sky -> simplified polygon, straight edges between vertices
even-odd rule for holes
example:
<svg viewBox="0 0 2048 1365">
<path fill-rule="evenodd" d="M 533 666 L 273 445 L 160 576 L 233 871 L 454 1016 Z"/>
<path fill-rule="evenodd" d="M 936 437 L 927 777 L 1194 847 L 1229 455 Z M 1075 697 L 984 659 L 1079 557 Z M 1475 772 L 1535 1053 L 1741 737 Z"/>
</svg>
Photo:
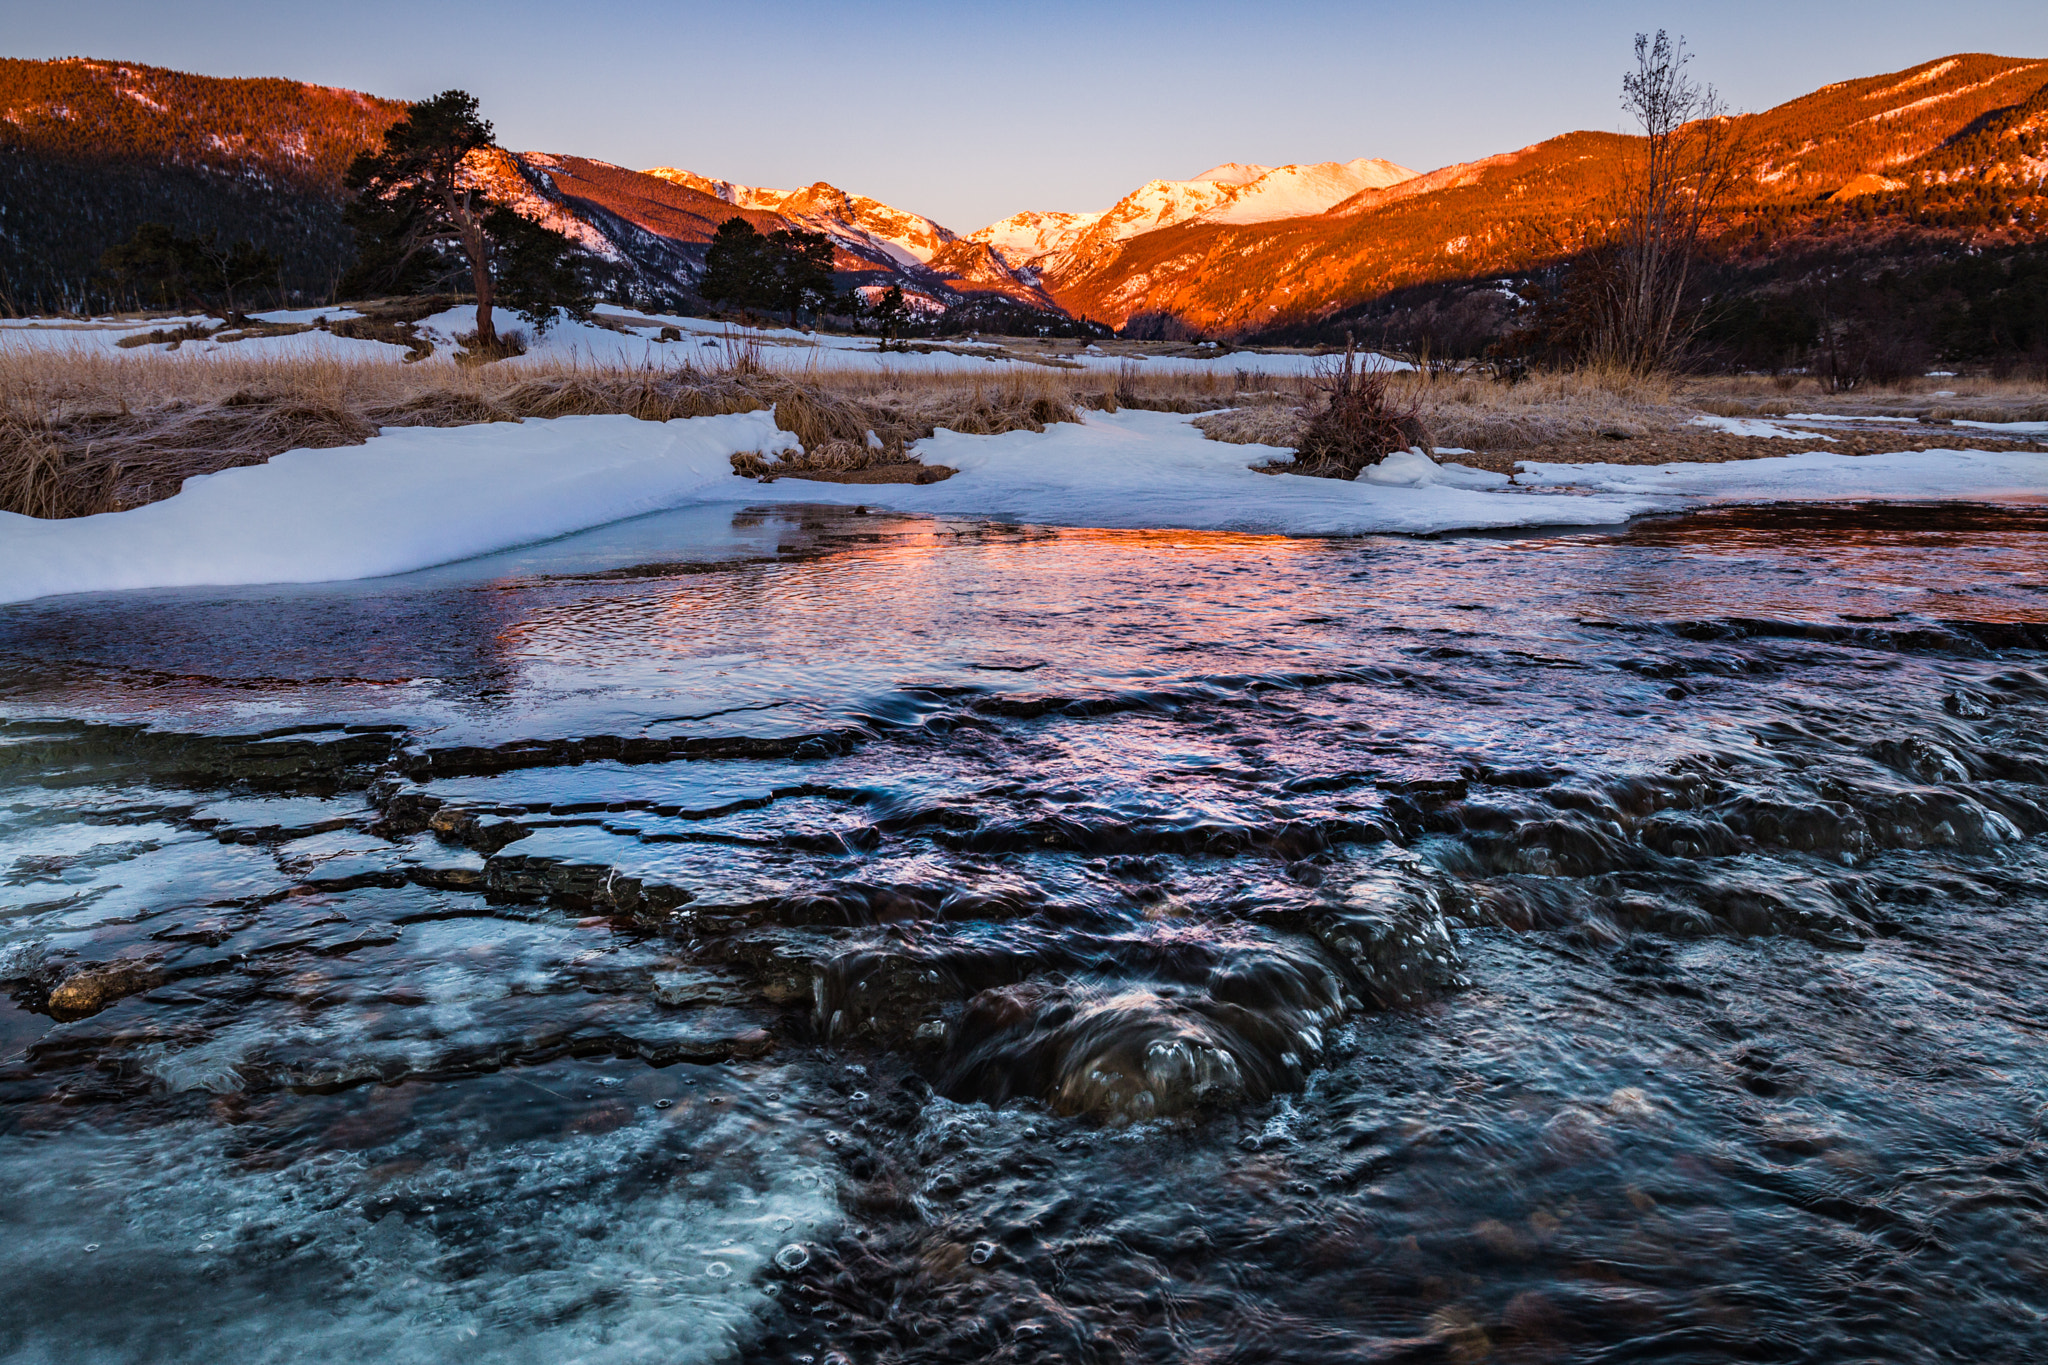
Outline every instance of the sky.
<svg viewBox="0 0 2048 1365">
<path fill-rule="evenodd" d="M 1691 4 L 1382 3 L 1042 0 L 998 4 L 831 0 L 599 0 L 582 3 L 355 0 L 321 5 L 214 0 L 0 0 L 0 56 L 42 58 L 83 54 L 222 76 L 280 76 L 414 100 L 454 86 L 475 93 L 506 147 L 583 155 L 638 169 L 666 164 L 748 184 L 788 188 L 821 180 L 930 216 L 962 233 L 1021 209 L 1100 210 L 1150 178 L 1185 178 L 1226 160 L 1275 164 L 1380 156 L 1421 171 L 1517 148 L 1575 128 L 1621 129 L 1617 89 L 1637 31 L 1665 27 L 1689 40 L 1697 71 L 1738 111 L 1765 109 L 1830 82 L 1895 70 L 1959 51 L 2048 58 L 2048 3 L 1894 0 Z"/>
</svg>

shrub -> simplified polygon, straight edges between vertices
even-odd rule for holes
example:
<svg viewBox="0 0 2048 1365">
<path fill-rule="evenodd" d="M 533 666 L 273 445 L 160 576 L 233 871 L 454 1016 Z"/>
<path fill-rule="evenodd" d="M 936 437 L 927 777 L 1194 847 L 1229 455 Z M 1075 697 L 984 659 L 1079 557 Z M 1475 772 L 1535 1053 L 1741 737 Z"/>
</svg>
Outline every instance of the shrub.
<svg viewBox="0 0 2048 1365">
<path fill-rule="evenodd" d="M 1352 479 L 1362 470 L 1383 460 L 1390 453 L 1416 444 L 1427 448 L 1431 443 L 1416 406 L 1399 404 L 1390 394 L 1386 371 L 1359 367 L 1354 343 L 1348 344 L 1341 367 L 1314 384 L 1322 402 L 1310 411 L 1291 472 L 1329 478 Z"/>
</svg>

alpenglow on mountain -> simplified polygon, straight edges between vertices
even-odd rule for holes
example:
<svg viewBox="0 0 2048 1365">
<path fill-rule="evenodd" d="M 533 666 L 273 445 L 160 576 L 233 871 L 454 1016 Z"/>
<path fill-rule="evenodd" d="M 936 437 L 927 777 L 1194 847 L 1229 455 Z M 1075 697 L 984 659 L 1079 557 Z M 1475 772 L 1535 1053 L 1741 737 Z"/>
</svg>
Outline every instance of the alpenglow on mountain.
<svg viewBox="0 0 2048 1365">
<path fill-rule="evenodd" d="M 1543 268 L 1569 256 L 1639 141 L 1612 133 L 1572 132 L 1511 152 L 1422 174 L 1380 159 L 1281 165 L 1226 162 L 1185 180 L 1151 180 L 1098 211 L 1023 211 L 969 233 L 822 181 L 794 190 L 767 189 L 667 165 L 640 172 L 570 153 L 498 151 L 476 157 L 469 169 L 495 195 L 566 233 L 606 264 L 612 293 L 651 305 L 694 307 L 709 237 L 727 218 L 826 233 L 839 286 L 874 290 L 897 284 L 923 313 L 995 308 L 1012 322 L 1066 313 L 1147 334 L 1271 335 L 1324 322 L 1410 286 L 1490 280 Z M 188 231 L 251 238 L 283 259 L 287 286 L 309 301 L 324 298 L 348 258 L 340 170 L 404 111 L 397 101 L 283 80 L 221 80 L 117 61 L 0 61 L 0 306 L 22 312 L 70 307 L 86 298 L 100 252 L 152 218 Z M 1755 250 L 1841 228 L 1843 205 L 1902 232 L 1924 222 L 1923 200 L 1975 196 L 1943 249 L 1969 250 L 2034 233 L 2048 175 L 2048 61 L 1963 53 L 1892 73 L 1833 84 L 1773 109 L 1730 120 L 1744 154 L 1734 198 L 1736 238 Z"/>
</svg>

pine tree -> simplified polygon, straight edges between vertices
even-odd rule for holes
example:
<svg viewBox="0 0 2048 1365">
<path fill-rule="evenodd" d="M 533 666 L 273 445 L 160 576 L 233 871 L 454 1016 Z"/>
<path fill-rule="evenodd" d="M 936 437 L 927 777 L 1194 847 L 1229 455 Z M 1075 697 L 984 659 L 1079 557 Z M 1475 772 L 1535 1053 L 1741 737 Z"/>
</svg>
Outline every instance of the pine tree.
<svg viewBox="0 0 2048 1365">
<path fill-rule="evenodd" d="M 745 219 L 734 215 L 716 229 L 708 249 L 701 291 L 707 299 L 744 310 L 760 309 L 771 306 L 773 276 L 767 259 L 768 241 Z"/>
<path fill-rule="evenodd" d="M 768 240 L 774 250 L 772 261 L 775 302 L 787 312 L 793 325 L 799 312 L 814 311 L 829 302 L 833 294 L 832 281 L 833 246 L 826 234 L 792 229 L 774 232 Z"/>
<path fill-rule="evenodd" d="M 162 222 L 144 222 L 128 240 L 102 252 L 99 266 L 117 287 L 129 290 L 134 297 L 165 307 L 193 307 L 220 311 L 231 323 L 246 320 L 242 307 L 252 292 L 266 284 L 275 286 L 279 271 L 279 258 L 245 240 L 223 245 L 213 233 L 205 237 L 180 235 Z"/>
<path fill-rule="evenodd" d="M 492 311 L 500 294 L 534 325 L 544 328 L 558 306 L 580 316 L 588 313 L 590 297 L 572 245 L 562 236 L 492 201 L 465 167 L 467 157 L 495 147 L 492 125 L 479 116 L 475 98 L 456 89 L 417 104 L 385 133 L 382 149 L 358 155 L 343 179 L 356 196 L 346 215 L 358 238 L 359 265 L 346 282 L 362 289 L 379 285 L 401 291 L 420 289 L 454 265 L 453 252 L 466 265 L 476 301 L 476 347 L 487 354 L 498 346 Z"/>
<path fill-rule="evenodd" d="M 593 259 L 578 249 L 567 237 L 501 205 L 486 218 L 485 229 L 496 250 L 498 300 L 543 334 L 561 312 L 580 319 L 589 317 L 595 300 L 588 274 Z"/>
<path fill-rule="evenodd" d="M 700 289 L 707 299 L 744 310 L 785 311 L 793 325 L 799 312 L 815 310 L 831 301 L 833 246 L 825 234 L 785 228 L 764 236 L 743 218 L 734 215 L 716 229 L 707 252 L 705 273 Z"/>
<path fill-rule="evenodd" d="M 881 337 L 881 349 L 889 349 L 892 342 L 897 339 L 910 320 L 910 316 L 901 287 L 892 284 L 874 304 L 874 314 Z"/>
</svg>

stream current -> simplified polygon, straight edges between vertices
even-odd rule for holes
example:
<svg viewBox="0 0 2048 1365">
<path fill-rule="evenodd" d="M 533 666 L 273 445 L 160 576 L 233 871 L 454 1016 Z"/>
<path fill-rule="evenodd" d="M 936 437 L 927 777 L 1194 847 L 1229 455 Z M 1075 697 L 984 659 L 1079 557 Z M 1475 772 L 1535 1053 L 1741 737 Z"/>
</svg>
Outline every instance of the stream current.
<svg viewBox="0 0 2048 1365">
<path fill-rule="evenodd" d="M 1164 532 L 1061 531 L 806 508 L 667 514 L 465 564 L 370 583 L 93 595 L 0 607 L 0 1310 L 0 1356 L 17 1361 L 1691 1361 L 2030 1361 L 2048 1353 L 2048 509 L 1944 505 L 1719 510 L 1584 533 L 1329 541 Z"/>
</svg>

